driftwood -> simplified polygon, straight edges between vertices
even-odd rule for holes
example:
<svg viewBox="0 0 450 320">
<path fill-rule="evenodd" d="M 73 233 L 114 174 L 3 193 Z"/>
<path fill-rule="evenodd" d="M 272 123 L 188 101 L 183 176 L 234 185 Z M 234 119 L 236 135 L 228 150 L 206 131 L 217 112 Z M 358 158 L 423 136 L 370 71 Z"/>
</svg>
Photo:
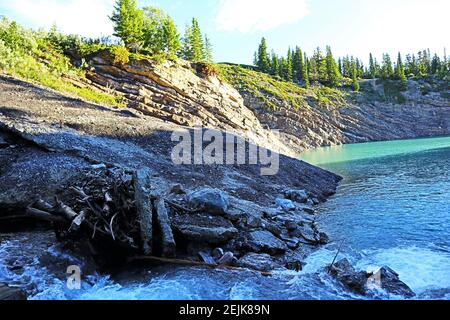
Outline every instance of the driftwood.
<svg viewBox="0 0 450 320">
<path fill-rule="evenodd" d="M 159 197 L 154 203 L 156 214 L 156 219 L 157 226 L 159 233 L 160 239 L 161 253 L 162 257 L 173 258 L 176 254 L 176 245 L 170 222 L 169 216 L 164 199 Z"/>
<path fill-rule="evenodd" d="M 150 196 L 151 189 L 150 178 L 150 174 L 149 170 L 137 170 L 134 175 L 135 203 L 138 217 L 140 222 L 140 230 L 143 250 L 144 254 L 149 255 L 152 253 L 153 243 L 153 224 L 152 226 L 153 218 L 153 211 L 151 201 L 151 194 Z"/>
<path fill-rule="evenodd" d="M 135 257 L 129 258 L 129 262 L 140 262 L 157 263 L 177 265 L 194 266 L 204 267 L 214 269 L 224 269 L 242 271 L 246 271 L 250 270 L 250 271 L 258 273 L 264 276 L 271 276 L 273 273 L 267 272 L 247 269 L 245 268 L 215 264 L 208 263 L 188 260 L 178 259 L 173 259 L 165 258 L 150 256 L 139 256 Z"/>
</svg>

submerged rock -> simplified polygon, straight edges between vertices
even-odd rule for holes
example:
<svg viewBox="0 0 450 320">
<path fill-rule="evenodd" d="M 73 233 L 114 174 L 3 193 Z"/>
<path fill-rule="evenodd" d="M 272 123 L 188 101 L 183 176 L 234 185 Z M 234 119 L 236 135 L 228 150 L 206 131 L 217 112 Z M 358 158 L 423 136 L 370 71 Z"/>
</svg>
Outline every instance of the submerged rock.
<svg viewBox="0 0 450 320">
<path fill-rule="evenodd" d="M 373 290 L 378 290 L 379 289 L 383 290 L 388 294 L 410 298 L 414 297 L 415 293 L 405 283 L 400 280 L 399 276 L 395 271 L 388 267 L 382 267 L 377 272 L 369 273 L 362 271 L 356 271 L 349 261 L 348 259 L 342 259 L 334 264 L 334 265 L 328 268 L 329 273 L 345 286 L 349 289 L 359 294 L 371 297 L 376 294 Z"/>
<path fill-rule="evenodd" d="M 277 265 L 269 254 L 248 253 L 248 254 L 238 260 L 237 264 L 239 267 L 266 272 L 273 270 L 278 267 Z"/>
<path fill-rule="evenodd" d="M 329 269 L 330 274 L 334 277 L 345 286 L 349 289 L 359 294 L 364 295 L 366 292 L 367 274 L 364 272 L 357 272 L 351 264 L 348 259 L 342 259 L 331 266 Z"/>
<path fill-rule="evenodd" d="M 368 284 L 369 288 L 374 288 L 378 287 L 390 294 L 401 296 L 408 298 L 411 298 L 417 295 L 405 284 L 405 283 L 401 281 L 399 275 L 393 270 L 386 266 L 381 268 L 376 272 L 369 275 L 369 280 Z"/>
<path fill-rule="evenodd" d="M 226 214 L 229 204 L 229 200 L 227 195 L 223 191 L 216 189 L 207 188 L 191 193 L 188 197 L 188 203 L 191 208 L 201 209 L 211 214 L 218 215 L 222 215 Z"/>
<path fill-rule="evenodd" d="M 271 232 L 265 231 L 255 231 L 249 234 L 249 238 L 248 245 L 252 251 L 259 253 L 267 253 L 273 255 L 284 253 L 287 249 L 286 244 L 282 241 L 274 236 Z"/>
</svg>

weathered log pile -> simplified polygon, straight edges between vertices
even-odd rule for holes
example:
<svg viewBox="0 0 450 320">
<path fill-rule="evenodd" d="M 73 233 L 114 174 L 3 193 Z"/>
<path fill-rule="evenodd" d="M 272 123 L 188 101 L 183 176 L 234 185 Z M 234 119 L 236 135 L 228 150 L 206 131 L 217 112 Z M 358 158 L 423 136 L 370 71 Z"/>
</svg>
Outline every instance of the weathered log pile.
<svg viewBox="0 0 450 320">
<path fill-rule="evenodd" d="M 81 175 L 83 177 L 78 183 L 70 188 L 64 198 L 73 200 L 66 204 L 57 197 L 51 202 L 39 200 L 27 207 L 27 215 L 31 217 L 52 223 L 59 239 L 63 240 L 83 237 L 90 240 L 94 243 L 101 246 L 107 245 L 116 247 L 129 252 L 137 252 L 141 247 L 142 226 L 138 211 L 135 188 L 136 184 L 131 173 L 117 169 L 105 169 L 87 172 Z"/>
</svg>

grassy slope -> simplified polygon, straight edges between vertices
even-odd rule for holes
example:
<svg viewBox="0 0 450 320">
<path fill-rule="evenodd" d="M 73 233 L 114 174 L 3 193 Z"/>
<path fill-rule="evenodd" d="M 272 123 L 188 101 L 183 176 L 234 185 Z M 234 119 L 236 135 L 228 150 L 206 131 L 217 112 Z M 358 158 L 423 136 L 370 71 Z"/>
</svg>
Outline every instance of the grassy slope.
<svg viewBox="0 0 450 320">
<path fill-rule="evenodd" d="M 69 59 L 65 56 L 47 40 L 48 33 L 42 32 L 36 32 L 22 28 L 5 19 L 0 19 L 0 72 L 9 75 L 54 89 L 61 92 L 66 93 L 80 97 L 92 102 L 117 106 L 122 106 L 123 104 L 121 97 L 114 94 L 109 94 L 87 88 L 74 85 L 68 78 L 79 79 L 84 77 L 84 70 L 75 67 L 70 63 Z"/>
<path fill-rule="evenodd" d="M 274 101 L 275 100 L 287 103 L 295 109 L 303 108 L 307 108 L 311 106 L 327 108 L 335 108 L 346 104 L 346 97 L 351 94 L 344 90 L 333 89 L 322 86 L 314 86 L 308 90 L 293 83 L 282 81 L 266 74 L 258 72 L 242 66 L 226 64 L 219 65 L 221 78 L 231 84 L 236 88 L 241 91 L 247 92 L 253 95 L 266 105 L 270 109 L 278 108 Z"/>
</svg>

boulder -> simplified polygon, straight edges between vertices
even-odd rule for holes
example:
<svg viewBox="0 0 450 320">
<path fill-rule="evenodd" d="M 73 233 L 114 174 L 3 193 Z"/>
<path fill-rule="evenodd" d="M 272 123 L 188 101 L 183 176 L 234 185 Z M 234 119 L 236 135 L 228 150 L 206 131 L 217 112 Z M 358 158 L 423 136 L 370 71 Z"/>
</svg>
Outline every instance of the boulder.
<svg viewBox="0 0 450 320">
<path fill-rule="evenodd" d="M 182 185 L 180 184 L 176 184 L 172 186 L 170 192 L 171 194 L 175 194 L 180 195 L 186 194 L 186 193 Z"/>
<path fill-rule="evenodd" d="M 382 289 L 388 293 L 391 294 L 408 298 L 412 298 L 416 295 L 405 283 L 401 281 L 399 275 L 395 271 L 390 268 L 385 266 L 385 267 L 380 268 L 380 270 L 369 275 L 369 287 L 377 287 Z"/>
<path fill-rule="evenodd" d="M 237 236 L 238 230 L 233 226 L 231 222 L 219 216 L 210 216 L 206 214 L 187 214 L 183 215 L 179 215 L 174 217 L 172 225 L 173 229 L 183 238 L 188 241 L 192 241 L 201 243 L 216 244 L 223 244 Z"/>
<path fill-rule="evenodd" d="M 267 253 L 273 255 L 284 253 L 287 249 L 286 244 L 282 241 L 274 236 L 271 232 L 267 231 L 255 231 L 250 233 L 249 238 L 248 245 L 252 251 L 259 253 Z"/>
<path fill-rule="evenodd" d="M 330 274 L 346 287 L 352 291 L 365 296 L 366 290 L 367 278 L 367 274 L 364 272 L 357 272 L 350 263 L 348 259 L 342 259 L 334 264 L 328 268 Z"/>
<path fill-rule="evenodd" d="M 245 256 L 238 260 L 237 264 L 239 267 L 266 272 L 273 270 L 278 267 L 277 266 L 277 265 L 274 261 L 270 255 L 266 254 L 249 253 L 245 255 Z"/>
<path fill-rule="evenodd" d="M 227 195 L 222 191 L 218 189 L 213 189 L 207 188 L 191 193 L 188 197 L 188 203 L 191 208 L 199 209 L 211 214 L 218 215 L 222 215 L 226 214 L 229 206 L 229 200 Z"/>
<path fill-rule="evenodd" d="M 4 284 L 0 283 L 0 300 L 26 300 L 27 298 L 26 293 L 21 290 L 16 288 L 12 288 Z"/>
<path fill-rule="evenodd" d="M 232 265 L 235 259 L 234 254 L 231 252 L 226 252 L 218 261 L 217 263 L 222 266 L 228 266 Z"/>
<path fill-rule="evenodd" d="M 286 199 L 277 198 L 276 201 L 276 205 L 285 211 L 292 211 L 296 210 L 296 206 L 293 202 L 293 201 Z"/>
<path fill-rule="evenodd" d="M 219 248 L 215 248 L 212 252 L 212 255 L 215 260 L 218 261 L 225 253 L 223 249 L 218 247 Z"/>
<path fill-rule="evenodd" d="M 261 218 L 251 215 L 250 214 L 247 218 L 247 224 L 246 222 L 247 227 L 252 228 L 259 228 L 261 227 L 263 223 Z"/>
<path fill-rule="evenodd" d="M 306 203 L 308 200 L 308 196 L 305 190 L 286 190 L 284 193 L 284 194 L 286 198 L 295 202 L 302 203 Z"/>
</svg>

